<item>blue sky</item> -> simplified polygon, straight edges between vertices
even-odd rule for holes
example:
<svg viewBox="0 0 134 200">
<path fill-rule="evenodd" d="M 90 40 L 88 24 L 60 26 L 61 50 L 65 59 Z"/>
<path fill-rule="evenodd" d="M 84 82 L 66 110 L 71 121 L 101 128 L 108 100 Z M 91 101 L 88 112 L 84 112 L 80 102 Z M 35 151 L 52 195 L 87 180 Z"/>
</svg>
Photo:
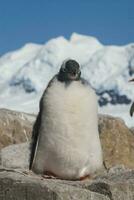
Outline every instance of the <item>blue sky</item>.
<svg viewBox="0 0 134 200">
<path fill-rule="evenodd" d="M 129 43 L 134 42 L 134 0 L 0 0 L 0 55 L 4 53 L 21 47 L 26 43 L 31 42 L 40 43 L 44 43 L 51 38 L 56 37 L 62 35 L 69 39 L 72 32 L 77 32 L 82 34 L 91 35 L 96 37 L 104 44 L 112 44 L 121 45 Z"/>
</svg>

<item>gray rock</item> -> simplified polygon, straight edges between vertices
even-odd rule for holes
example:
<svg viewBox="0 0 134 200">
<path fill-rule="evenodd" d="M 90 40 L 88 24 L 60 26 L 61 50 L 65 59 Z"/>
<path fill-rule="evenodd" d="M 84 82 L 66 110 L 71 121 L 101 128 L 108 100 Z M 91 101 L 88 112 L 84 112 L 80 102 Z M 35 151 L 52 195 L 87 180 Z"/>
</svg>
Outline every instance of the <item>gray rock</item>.
<svg viewBox="0 0 134 200">
<path fill-rule="evenodd" d="M 90 190 L 97 192 L 97 190 L 102 191 L 102 193 L 106 190 L 102 188 L 104 184 L 106 186 L 103 188 L 107 188 L 109 189 L 105 191 L 107 192 L 110 199 L 111 200 L 134 200 L 134 170 L 130 170 L 128 169 L 124 170 L 124 167 L 121 172 L 121 170 L 117 172 L 111 172 L 106 175 L 98 177 L 89 187 Z M 100 188 L 102 189 L 99 189 Z"/>
<path fill-rule="evenodd" d="M 6 109 L 0 109 L 0 149 L 7 146 L 12 144 L 16 144 L 28 141 L 31 137 L 31 133 L 33 124 L 35 120 L 35 116 L 33 115 L 28 114 L 20 112 L 8 110 Z"/>
<path fill-rule="evenodd" d="M 23 175 L 16 172 L 7 171 L 1 168 L 0 173 L 0 199 L 3 200 L 108 200 L 109 198 L 103 194 L 97 193 L 88 189 L 80 187 L 80 183 L 75 183 L 75 185 L 74 185 L 67 181 L 58 180 L 42 179 L 41 177 L 37 177 L 33 175 Z"/>
<path fill-rule="evenodd" d="M 30 142 L 26 142 L 28 143 L 17 144 L 15 145 L 11 145 L 2 149 L 0 153 L 0 158 L 1 162 L 0 160 L 1 165 L 7 168 L 15 168 L 28 169 L 29 164 L 30 148 Z"/>
<path fill-rule="evenodd" d="M 54 179 L 43 179 L 42 177 L 32 174 L 28 174 L 24 172 L 16 171 L 9 169 L 0 168 L 0 199 L 5 200 L 37 200 L 35 199 L 42 200 L 71 200 L 69 199 L 76 200 L 115 200 L 134 200 L 134 170 L 128 170 L 123 168 L 119 170 L 115 169 L 108 173 L 105 173 L 91 180 L 79 181 L 69 181 Z"/>
</svg>

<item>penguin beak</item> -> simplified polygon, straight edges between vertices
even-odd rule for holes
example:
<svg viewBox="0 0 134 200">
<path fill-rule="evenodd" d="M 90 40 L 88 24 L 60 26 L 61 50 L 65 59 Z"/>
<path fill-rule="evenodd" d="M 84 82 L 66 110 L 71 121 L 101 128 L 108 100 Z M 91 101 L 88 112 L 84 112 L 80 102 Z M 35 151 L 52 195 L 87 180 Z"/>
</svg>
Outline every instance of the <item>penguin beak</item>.
<svg viewBox="0 0 134 200">
<path fill-rule="evenodd" d="M 72 71 L 68 73 L 68 75 L 69 79 L 74 80 L 75 80 L 79 77 L 80 73 L 80 71 L 74 70 L 72 70 Z"/>
<path fill-rule="evenodd" d="M 76 73 L 69 73 L 68 76 L 71 80 L 75 80 L 77 78 L 78 74 Z"/>
<path fill-rule="evenodd" d="M 134 82 L 134 78 L 132 79 L 130 79 L 129 82 Z"/>
</svg>

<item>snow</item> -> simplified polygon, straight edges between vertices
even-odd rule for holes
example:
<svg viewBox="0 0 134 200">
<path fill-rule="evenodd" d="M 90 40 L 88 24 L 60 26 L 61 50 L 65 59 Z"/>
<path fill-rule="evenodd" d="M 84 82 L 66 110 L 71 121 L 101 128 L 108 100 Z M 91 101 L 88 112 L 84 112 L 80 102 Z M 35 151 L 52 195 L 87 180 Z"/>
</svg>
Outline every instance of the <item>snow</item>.
<svg viewBox="0 0 134 200">
<path fill-rule="evenodd" d="M 82 76 L 88 80 L 88 81 L 96 91 L 100 105 L 99 112 L 102 113 L 109 114 L 123 118 L 128 126 L 133 126 L 134 122 L 134 119 L 129 117 L 130 104 L 134 97 L 134 83 L 127 82 L 134 77 L 134 44 L 130 44 L 123 46 L 105 46 L 98 41 L 95 37 L 82 35 L 73 32 L 69 40 L 61 36 L 50 40 L 46 43 L 41 45 L 30 43 L 15 51 L 7 53 L 0 58 L 0 107 L 33 113 L 38 113 L 38 108 L 39 100 L 50 79 L 52 78 L 54 74 L 58 72 L 61 65 L 64 59 L 69 58 L 76 59 L 81 65 Z"/>
</svg>

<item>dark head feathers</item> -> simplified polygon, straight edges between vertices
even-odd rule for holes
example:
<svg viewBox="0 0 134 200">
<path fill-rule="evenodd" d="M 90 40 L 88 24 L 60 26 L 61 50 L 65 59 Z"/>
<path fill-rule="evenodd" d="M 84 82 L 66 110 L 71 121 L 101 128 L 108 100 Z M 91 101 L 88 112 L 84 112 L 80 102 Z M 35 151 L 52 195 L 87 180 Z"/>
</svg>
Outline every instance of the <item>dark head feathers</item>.
<svg viewBox="0 0 134 200">
<path fill-rule="evenodd" d="M 65 61 L 64 61 L 61 66 L 60 70 L 58 74 L 58 80 L 64 82 L 72 81 L 76 81 L 80 79 L 81 72 L 80 70 L 80 66 L 78 62 L 74 60 L 70 59 Z"/>
</svg>

